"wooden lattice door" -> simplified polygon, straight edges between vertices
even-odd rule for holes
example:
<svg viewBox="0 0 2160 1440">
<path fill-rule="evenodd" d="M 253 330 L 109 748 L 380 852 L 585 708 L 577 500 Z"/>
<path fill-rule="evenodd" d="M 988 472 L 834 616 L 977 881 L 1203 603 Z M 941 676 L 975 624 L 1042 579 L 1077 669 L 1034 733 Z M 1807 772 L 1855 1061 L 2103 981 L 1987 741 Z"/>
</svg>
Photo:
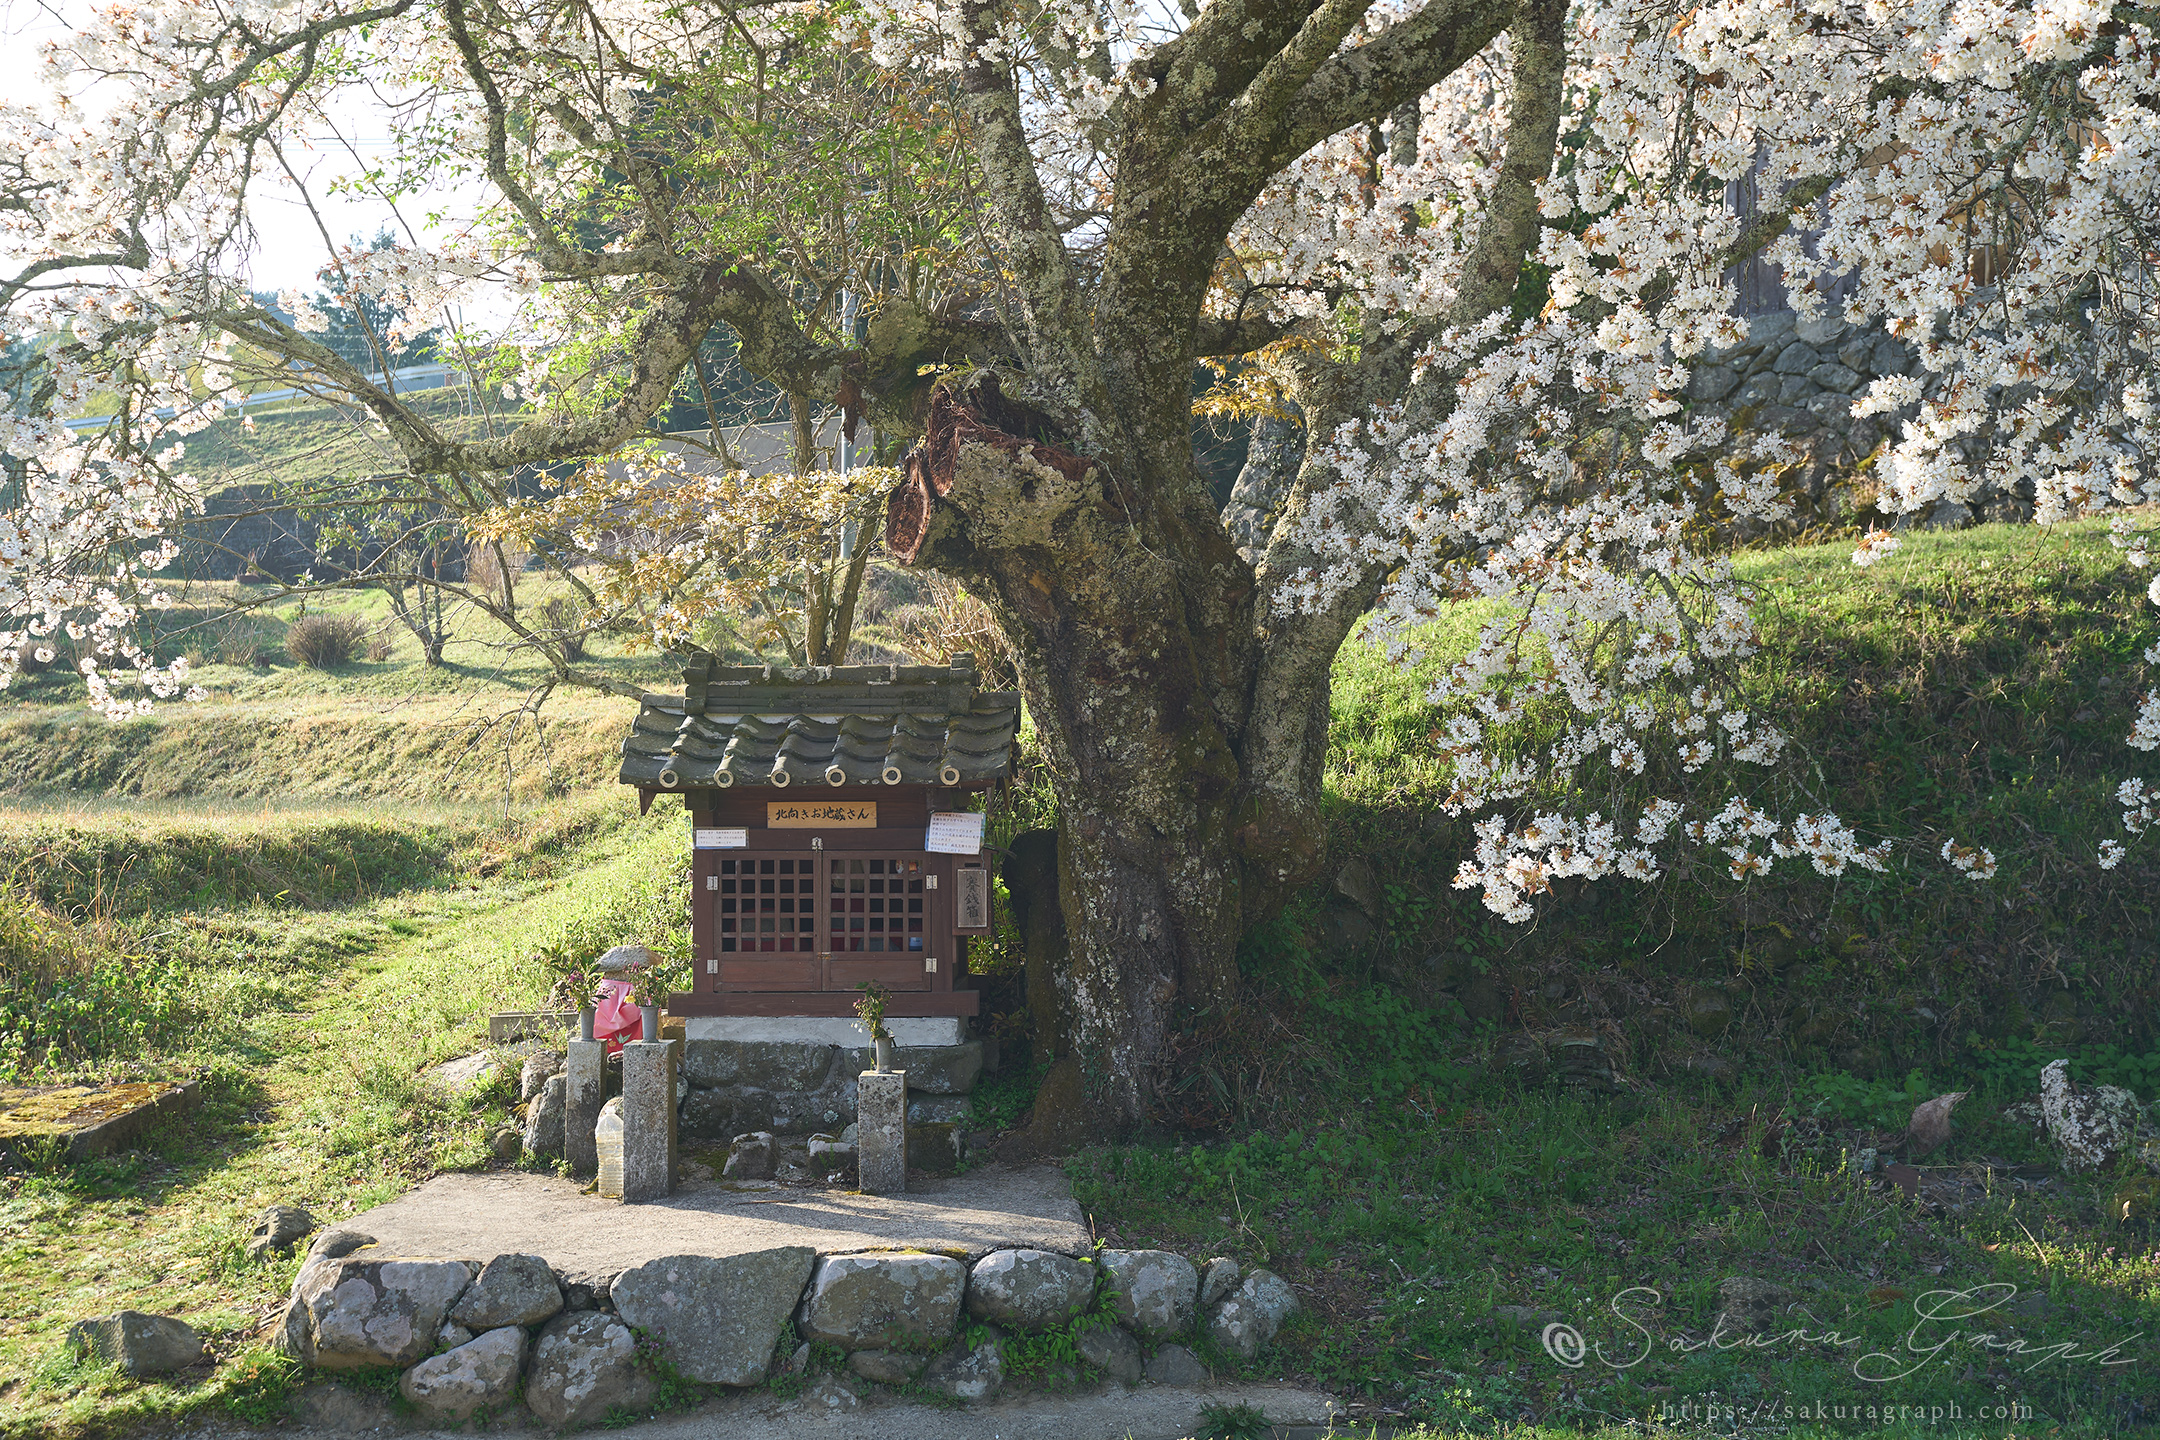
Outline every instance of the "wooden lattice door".
<svg viewBox="0 0 2160 1440">
<path fill-rule="evenodd" d="M 873 980 L 896 992 L 951 988 L 951 925 L 934 871 L 923 853 L 838 852 L 727 855 L 718 861 L 714 899 L 715 989 L 730 991 L 850 991 Z"/>
<path fill-rule="evenodd" d="M 821 940 L 827 958 L 823 989 L 848 991 L 869 980 L 895 991 L 932 989 L 937 976 L 940 905 L 935 876 L 923 854 L 836 852 L 823 858 Z"/>
<path fill-rule="evenodd" d="M 715 904 L 716 961 L 719 990 L 819 990 L 822 966 L 818 942 L 819 857 L 807 852 L 800 854 L 746 854 L 719 859 Z"/>
</svg>

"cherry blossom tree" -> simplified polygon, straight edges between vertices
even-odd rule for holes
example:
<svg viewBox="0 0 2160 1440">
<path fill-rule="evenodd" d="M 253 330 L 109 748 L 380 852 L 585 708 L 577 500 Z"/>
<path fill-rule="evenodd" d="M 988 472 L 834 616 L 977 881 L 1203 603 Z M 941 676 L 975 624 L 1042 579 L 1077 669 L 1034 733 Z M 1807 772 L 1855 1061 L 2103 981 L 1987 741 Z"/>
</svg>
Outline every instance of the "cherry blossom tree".
<svg viewBox="0 0 2160 1440">
<path fill-rule="evenodd" d="M 366 404 L 415 473 L 487 472 L 608 454 L 640 431 L 714 325 L 731 329 L 752 374 L 919 440 L 887 505 L 886 542 L 899 558 L 962 578 L 1008 633 L 1057 787 L 1073 1065 L 1105 1116 L 1139 1114 L 1158 1083 L 1178 1012 L 1231 994 L 1239 932 L 1323 863 L 1319 795 L 1331 660 L 1357 625 L 1409 658 L 1442 604 L 1499 599 L 1503 613 L 1442 688 L 1457 810 L 1481 817 L 1459 881 L 1516 919 L 1559 877 L 1656 877 L 1679 847 L 1709 847 L 1739 877 L 1783 863 L 1880 866 L 1886 856 L 1777 771 L 1782 733 L 1733 701 L 1731 666 L 1755 644 L 1746 598 L 1704 535 L 1731 517 L 1774 515 L 1789 443 L 1702 422 L 1683 403 L 1690 365 L 1743 335 L 1727 273 L 1750 256 L 1776 265 L 1800 312 L 1887 324 L 1939 383 L 1884 377 L 1855 398 L 1858 412 L 1912 416 L 1878 462 L 1892 503 L 1913 509 L 1987 481 L 2029 483 L 2043 520 L 2144 501 L 2153 482 L 2160 67 L 2152 9 L 2090 0 L 1736 0 L 1715 6 L 1604 0 L 1196 0 L 1172 10 L 1078 0 L 874 0 L 831 6 L 166 1 L 109 11 L 52 56 L 53 97 L 0 107 L 0 242 L 22 260 L 0 292 L 9 328 L 43 345 L 44 378 L 4 433 L 27 478 L 0 537 L 7 656 L 61 624 L 87 625 L 160 692 L 186 683 L 128 648 L 126 629 L 191 493 L 183 437 L 217 410 L 235 347 L 315 366 Z M 345 105 L 364 102 L 411 139 L 406 165 L 471 177 L 489 196 L 466 241 L 433 253 L 341 257 L 338 277 L 421 327 L 482 286 L 515 291 L 524 308 L 494 353 L 516 355 L 527 414 L 492 435 L 452 437 L 244 297 L 250 197 Z M 760 75 L 803 58 L 903 78 L 938 116 L 974 204 L 874 238 L 880 284 L 860 326 L 833 329 L 764 142 Z M 1219 514 L 1193 461 L 1191 374 L 1211 356 L 1279 396 L 1265 482 Z M 71 439 L 55 419 L 100 386 L 125 398 L 111 430 Z M 1724 203 L 1727 182 L 1751 174 L 1766 202 L 1745 221 Z M 1978 879 L 1995 860 L 1970 836 L 1942 859 Z M 921 147 L 893 161 L 892 193 L 920 188 Z M 898 214 L 867 181 L 860 232 Z M 565 377 L 555 357 L 604 353 L 608 362 Z M 2132 824 L 2150 820 L 2148 791 L 2124 786 Z M 2148 553 L 2134 518 L 2119 534 L 2133 563 Z M 2160 743 L 2160 698 L 2134 740 Z"/>
</svg>

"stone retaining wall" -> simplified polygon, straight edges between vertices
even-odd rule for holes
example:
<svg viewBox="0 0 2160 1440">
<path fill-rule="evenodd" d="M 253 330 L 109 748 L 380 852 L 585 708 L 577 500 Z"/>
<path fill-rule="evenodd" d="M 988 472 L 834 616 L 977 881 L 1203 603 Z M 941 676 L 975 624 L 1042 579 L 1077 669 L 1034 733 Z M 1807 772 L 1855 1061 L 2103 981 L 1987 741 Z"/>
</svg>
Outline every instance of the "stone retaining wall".
<svg viewBox="0 0 2160 1440">
<path fill-rule="evenodd" d="M 1059 1377 L 1067 1384 L 1095 1375 L 1121 1383 L 1203 1384 L 1211 1377 L 1195 1351 L 1251 1362 L 1299 1305 L 1291 1288 L 1277 1276 L 1217 1258 L 1201 1267 L 1171 1252 L 1102 1250 L 1086 1257 L 1032 1249 L 996 1249 L 977 1258 L 909 1251 L 820 1256 L 807 1247 L 784 1247 L 737 1255 L 663 1257 L 590 1283 L 569 1281 L 536 1255 L 501 1255 L 486 1259 L 384 1256 L 365 1234 L 342 1228 L 320 1235 L 293 1286 L 280 1341 L 286 1352 L 319 1371 L 397 1366 L 404 1398 L 430 1423 L 461 1422 L 523 1403 L 538 1420 L 562 1430 L 649 1405 L 657 1392 L 655 1358 L 702 1384 L 736 1387 L 758 1386 L 781 1369 L 804 1370 L 813 1340 L 846 1353 L 844 1370 L 817 1383 L 863 1394 L 876 1385 L 918 1386 L 962 1402 L 987 1401 L 1005 1388 L 1004 1336 L 1069 1328 L 1087 1372 Z"/>
<path fill-rule="evenodd" d="M 684 1137 L 722 1141 L 739 1134 L 764 1131 L 779 1135 L 803 1135 L 837 1129 L 855 1117 L 857 1077 L 874 1063 L 870 1049 L 797 1041 L 686 1040 L 679 1120 Z M 969 1111 L 969 1095 L 984 1069 L 984 1047 L 979 1040 L 950 1046 L 896 1047 L 894 1065 L 908 1074 L 908 1122 L 919 1126 L 964 1120 Z"/>
<path fill-rule="evenodd" d="M 1891 517 L 1874 508 L 1874 486 L 1858 467 L 1887 439 L 1895 439 L 1912 410 L 1854 418 L 1850 412 L 1855 397 L 1876 377 L 1921 373 L 1912 349 L 1876 324 L 1859 328 L 1833 316 L 1806 322 L 1787 312 L 1752 317 L 1747 339 L 1735 347 L 1708 350 L 1694 360 L 1686 396 L 1695 415 L 1722 418 L 1739 433 L 1773 431 L 1798 441 L 1807 458 L 1785 488 L 1796 517 L 1775 527 L 1748 526 L 1753 533 L 1797 532 L 1814 524 L 1863 522 L 1905 527 L 1954 528 L 1983 521 L 2026 521 L 2033 515 L 2031 491 L 2005 492 L 1984 481 L 1971 505 L 1942 500 L 1923 514 Z M 1944 381 L 1938 375 L 1923 376 L 1923 394 L 1933 395 Z"/>
</svg>

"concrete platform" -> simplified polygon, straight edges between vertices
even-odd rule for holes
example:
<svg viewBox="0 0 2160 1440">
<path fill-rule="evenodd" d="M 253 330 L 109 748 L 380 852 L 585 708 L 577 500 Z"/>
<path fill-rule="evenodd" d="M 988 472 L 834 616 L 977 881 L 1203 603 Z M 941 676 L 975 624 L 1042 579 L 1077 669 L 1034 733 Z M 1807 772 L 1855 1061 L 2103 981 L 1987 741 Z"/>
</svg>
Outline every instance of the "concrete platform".
<svg viewBox="0 0 2160 1440">
<path fill-rule="evenodd" d="M 686 1039 L 755 1042 L 803 1042 L 861 1049 L 869 1043 L 860 1021 L 843 1017 L 789 1017 L 689 1016 L 683 1019 Z M 957 1046 L 967 1040 L 967 1021 L 961 1017 L 895 1017 L 884 1022 L 896 1045 L 903 1047 Z"/>
<path fill-rule="evenodd" d="M 823 1255 L 882 1249 L 914 1249 L 977 1257 L 997 1248 L 1036 1248 L 1077 1255 L 1089 1253 L 1093 1242 L 1062 1170 L 1048 1165 L 987 1166 L 950 1179 L 911 1179 L 908 1193 L 892 1196 L 696 1180 L 663 1200 L 627 1206 L 586 1192 L 584 1182 L 515 1172 L 440 1176 L 397 1200 L 338 1222 L 373 1236 L 386 1251 L 401 1254 L 485 1259 L 503 1253 L 537 1253 L 573 1282 L 588 1283 L 656 1258 L 682 1254 L 722 1256 L 792 1245 L 810 1246 Z"/>
</svg>

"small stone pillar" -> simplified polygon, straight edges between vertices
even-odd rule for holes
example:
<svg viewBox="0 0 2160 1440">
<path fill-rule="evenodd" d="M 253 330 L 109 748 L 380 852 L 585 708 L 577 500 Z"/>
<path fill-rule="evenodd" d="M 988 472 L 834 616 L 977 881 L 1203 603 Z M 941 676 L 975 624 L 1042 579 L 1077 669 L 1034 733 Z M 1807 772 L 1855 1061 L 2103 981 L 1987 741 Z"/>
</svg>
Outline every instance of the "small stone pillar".
<svg viewBox="0 0 2160 1440">
<path fill-rule="evenodd" d="M 857 1159 L 860 1191 L 873 1194 L 903 1194 L 906 1187 L 906 1071 L 866 1072 L 859 1074 Z"/>
<path fill-rule="evenodd" d="M 623 1114 L 624 1118 L 623 1201 L 627 1203 L 663 1198 L 672 1192 L 676 1161 L 676 1090 L 677 1046 L 671 1041 L 636 1041 L 623 1046 Z"/>
<path fill-rule="evenodd" d="M 564 1156 L 574 1175 L 590 1176 L 596 1173 L 598 1161 L 594 1130 L 605 1098 L 605 1041 L 571 1039 L 567 1045 L 566 1078 L 566 1128 Z"/>
</svg>

